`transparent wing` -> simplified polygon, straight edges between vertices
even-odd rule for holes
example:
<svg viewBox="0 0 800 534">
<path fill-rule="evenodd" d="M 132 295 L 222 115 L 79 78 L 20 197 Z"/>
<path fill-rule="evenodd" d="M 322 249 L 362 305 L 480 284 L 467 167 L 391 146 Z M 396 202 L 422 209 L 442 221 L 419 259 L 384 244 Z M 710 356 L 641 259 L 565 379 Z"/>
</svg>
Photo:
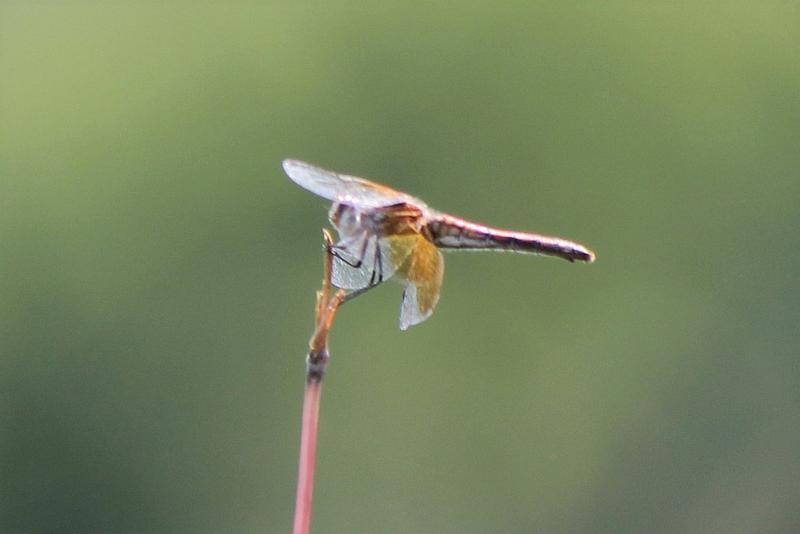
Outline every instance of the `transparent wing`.
<svg viewBox="0 0 800 534">
<path fill-rule="evenodd" d="M 424 321 L 432 315 L 439 297 L 438 292 L 435 296 L 435 301 L 431 304 L 426 304 L 422 302 L 427 297 L 423 294 L 427 289 L 423 286 L 419 286 L 415 284 L 409 284 L 405 286 L 402 299 L 399 326 L 401 330 L 405 330 Z"/>
<path fill-rule="evenodd" d="M 334 286 L 342 289 L 353 290 L 360 290 L 376 283 L 370 281 L 373 280 L 373 273 L 372 269 L 363 264 L 358 267 L 353 267 L 351 263 L 347 263 L 339 257 L 334 257 L 333 264 L 331 281 Z"/>
<path fill-rule="evenodd" d="M 365 231 L 362 235 L 336 244 L 336 255 L 333 260 L 332 279 L 333 285 L 339 288 L 351 290 L 356 290 L 379 284 L 391 278 L 395 275 L 397 268 L 405 258 L 399 256 L 397 252 L 393 253 L 388 239 L 383 239 L 376 236 L 369 236 Z"/>
<path fill-rule="evenodd" d="M 433 307 L 426 311 L 420 310 L 419 300 L 417 295 L 418 287 L 414 284 L 409 284 L 404 288 L 401 306 L 400 321 L 399 326 L 401 330 L 407 330 L 409 327 L 420 323 L 427 319 L 433 313 Z"/>
<path fill-rule="evenodd" d="M 411 258 L 408 270 L 408 279 L 403 294 L 400 316 L 400 329 L 405 330 L 412 326 L 420 323 L 430 317 L 438 302 L 442 285 L 444 262 L 441 253 L 431 245 L 425 245 L 422 250 L 418 249 Z"/>
<path fill-rule="evenodd" d="M 426 206 L 423 202 L 416 198 L 388 187 L 361 178 L 340 174 L 320 168 L 298 160 L 287 159 L 283 161 L 283 168 L 290 179 L 300 186 L 313 193 L 327 199 L 348 204 L 361 208 L 377 208 L 402 203 L 409 203 L 422 207 Z"/>
</svg>

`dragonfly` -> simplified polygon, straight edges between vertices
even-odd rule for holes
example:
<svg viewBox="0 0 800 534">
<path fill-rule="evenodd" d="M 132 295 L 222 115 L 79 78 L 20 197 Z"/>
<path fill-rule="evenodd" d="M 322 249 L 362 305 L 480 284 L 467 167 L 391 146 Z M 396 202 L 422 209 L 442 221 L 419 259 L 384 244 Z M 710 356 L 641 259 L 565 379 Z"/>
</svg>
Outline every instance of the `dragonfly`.
<svg viewBox="0 0 800 534">
<path fill-rule="evenodd" d="M 331 281 L 336 287 L 358 293 L 368 290 L 390 279 L 398 280 L 403 286 L 399 326 L 402 331 L 429 318 L 440 298 L 444 270 L 444 260 L 441 250 L 494 250 L 537 254 L 590 263 L 595 260 L 595 254 L 583 245 L 565 239 L 530 233 L 505 230 L 482 225 L 435 210 L 416 197 L 366 179 L 337 173 L 294 159 L 283 160 L 283 168 L 289 178 L 301 187 L 332 202 L 328 218 L 340 237 L 330 250 L 334 257 Z"/>
</svg>

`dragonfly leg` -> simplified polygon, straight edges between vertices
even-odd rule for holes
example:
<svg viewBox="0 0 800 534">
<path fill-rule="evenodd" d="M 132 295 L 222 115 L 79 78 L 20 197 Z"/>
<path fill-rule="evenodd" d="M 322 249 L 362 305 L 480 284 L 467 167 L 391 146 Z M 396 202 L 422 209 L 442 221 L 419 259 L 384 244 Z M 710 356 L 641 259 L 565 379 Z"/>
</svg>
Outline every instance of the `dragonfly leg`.
<svg viewBox="0 0 800 534">
<path fill-rule="evenodd" d="M 377 268 L 373 270 L 373 277 L 377 271 L 377 281 L 375 285 L 382 283 L 383 279 L 383 275 L 382 256 L 380 247 L 378 242 L 378 238 L 376 236 L 375 241 L 375 254 L 374 261 L 373 265 Z"/>
<path fill-rule="evenodd" d="M 341 241 L 342 244 L 333 245 L 328 248 L 329 253 L 350 267 L 358 269 L 362 266 L 366 255 L 366 251 L 369 240 L 365 237 L 363 240 L 357 261 L 352 262 L 343 256 L 342 252 L 350 255 L 348 246 L 346 241 Z"/>
<path fill-rule="evenodd" d="M 384 280 L 383 268 L 382 263 L 382 258 L 378 241 L 378 237 L 375 237 L 375 251 L 373 260 L 375 268 L 373 268 L 368 285 L 359 289 L 349 291 L 342 299 L 342 304 L 360 295 L 381 284 Z M 363 258 L 364 254 L 362 254 L 362 260 Z"/>
<path fill-rule="evenodd" d="M 345 247 L 337 246 L 331 246 L 329 251 L 333 256 L 341 261 L 350 267 L 355 268 L 360 268 L 362 261 L 352 262 L 345 257 L 340 251 L 346 251 Z"/>
<path fill-rule="evenodd" d="M 377 276 L 378 271 L 376 269 L 377 263 L 373 254 L 373 267 L 371 273 L 369 285 L 370 286 L 378 285 L 379 281 L 376 283 Z M 375 253 L 379 253 L 379 247 L 377 241 L 377 236 L 375 239 Z"/>
<path fill-rule="evenodd" d="M 341 303 L 343 304 L 354 298 L 359 296 L 368 291 L 378 286 L 380 284 L 372 284 L 356 290 L 352 290 L 346 293 L 344 297 L 342 298 Z"/>
</svg>

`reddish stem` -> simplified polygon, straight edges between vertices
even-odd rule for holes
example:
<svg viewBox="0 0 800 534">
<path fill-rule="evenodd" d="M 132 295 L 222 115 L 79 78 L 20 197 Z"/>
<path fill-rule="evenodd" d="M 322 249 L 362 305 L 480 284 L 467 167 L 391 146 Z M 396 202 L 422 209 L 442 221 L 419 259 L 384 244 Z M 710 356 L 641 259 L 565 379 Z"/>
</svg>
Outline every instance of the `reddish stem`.
<svg viewBox="0 0 800 534">
<path fill-rule="evenodd" d="M 329 332 L 338 309 L 346 297 L 346 292 L 341 289 L 332 293 L 331 278 L 333 257 L 330 253 L 332 242 L 331 234 L 324 229 L 323 234 L 325 243 L 324 270 L 322 289 L 318 291 L 315 309 L 316 326 L 309 342 L 309 350 L 306 362 L 306 382 L 304 396 L 297 490 L 293 534 L 308 534 L 310 528 L 318 430 L 321 387 L 329 357 L 327 344 Z"/>
<path fill-rule="evenodd" d="M 321 381 L 307 381 L 304 396 L 298 480 L 293 534 L 309 534 L 311 516 L 317 441 L 321 387 Z"/>
</svg>

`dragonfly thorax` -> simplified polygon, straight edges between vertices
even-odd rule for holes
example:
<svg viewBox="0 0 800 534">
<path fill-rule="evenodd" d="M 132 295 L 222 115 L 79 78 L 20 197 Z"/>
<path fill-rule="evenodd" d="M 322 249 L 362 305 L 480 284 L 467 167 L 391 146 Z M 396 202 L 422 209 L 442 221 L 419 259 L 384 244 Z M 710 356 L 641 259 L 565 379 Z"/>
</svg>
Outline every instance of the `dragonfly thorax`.
<svg viewBox="0 0 800 534">
<path fill-rule="evenodd" d="M 364 229 L 362 225 L 362 212 L 350 205 L 342 203 L 336 202 L 331 207 L 329 214 L 330 221 L 342 238 L 353 236 L 363 233 Z"/>
<path fill-rule="evenodd" d="M 425 223 L 422 211 L 418 208 L 403 203 L 377 208 L 361 209 L 346 203 L 337 202 L 332 205 L 329 215 L 330 221 L 337 230 L 342 238 L 363 234 L 383 237 L 393 235 L 416 234 L 422 232 Z"/>
</svg>

